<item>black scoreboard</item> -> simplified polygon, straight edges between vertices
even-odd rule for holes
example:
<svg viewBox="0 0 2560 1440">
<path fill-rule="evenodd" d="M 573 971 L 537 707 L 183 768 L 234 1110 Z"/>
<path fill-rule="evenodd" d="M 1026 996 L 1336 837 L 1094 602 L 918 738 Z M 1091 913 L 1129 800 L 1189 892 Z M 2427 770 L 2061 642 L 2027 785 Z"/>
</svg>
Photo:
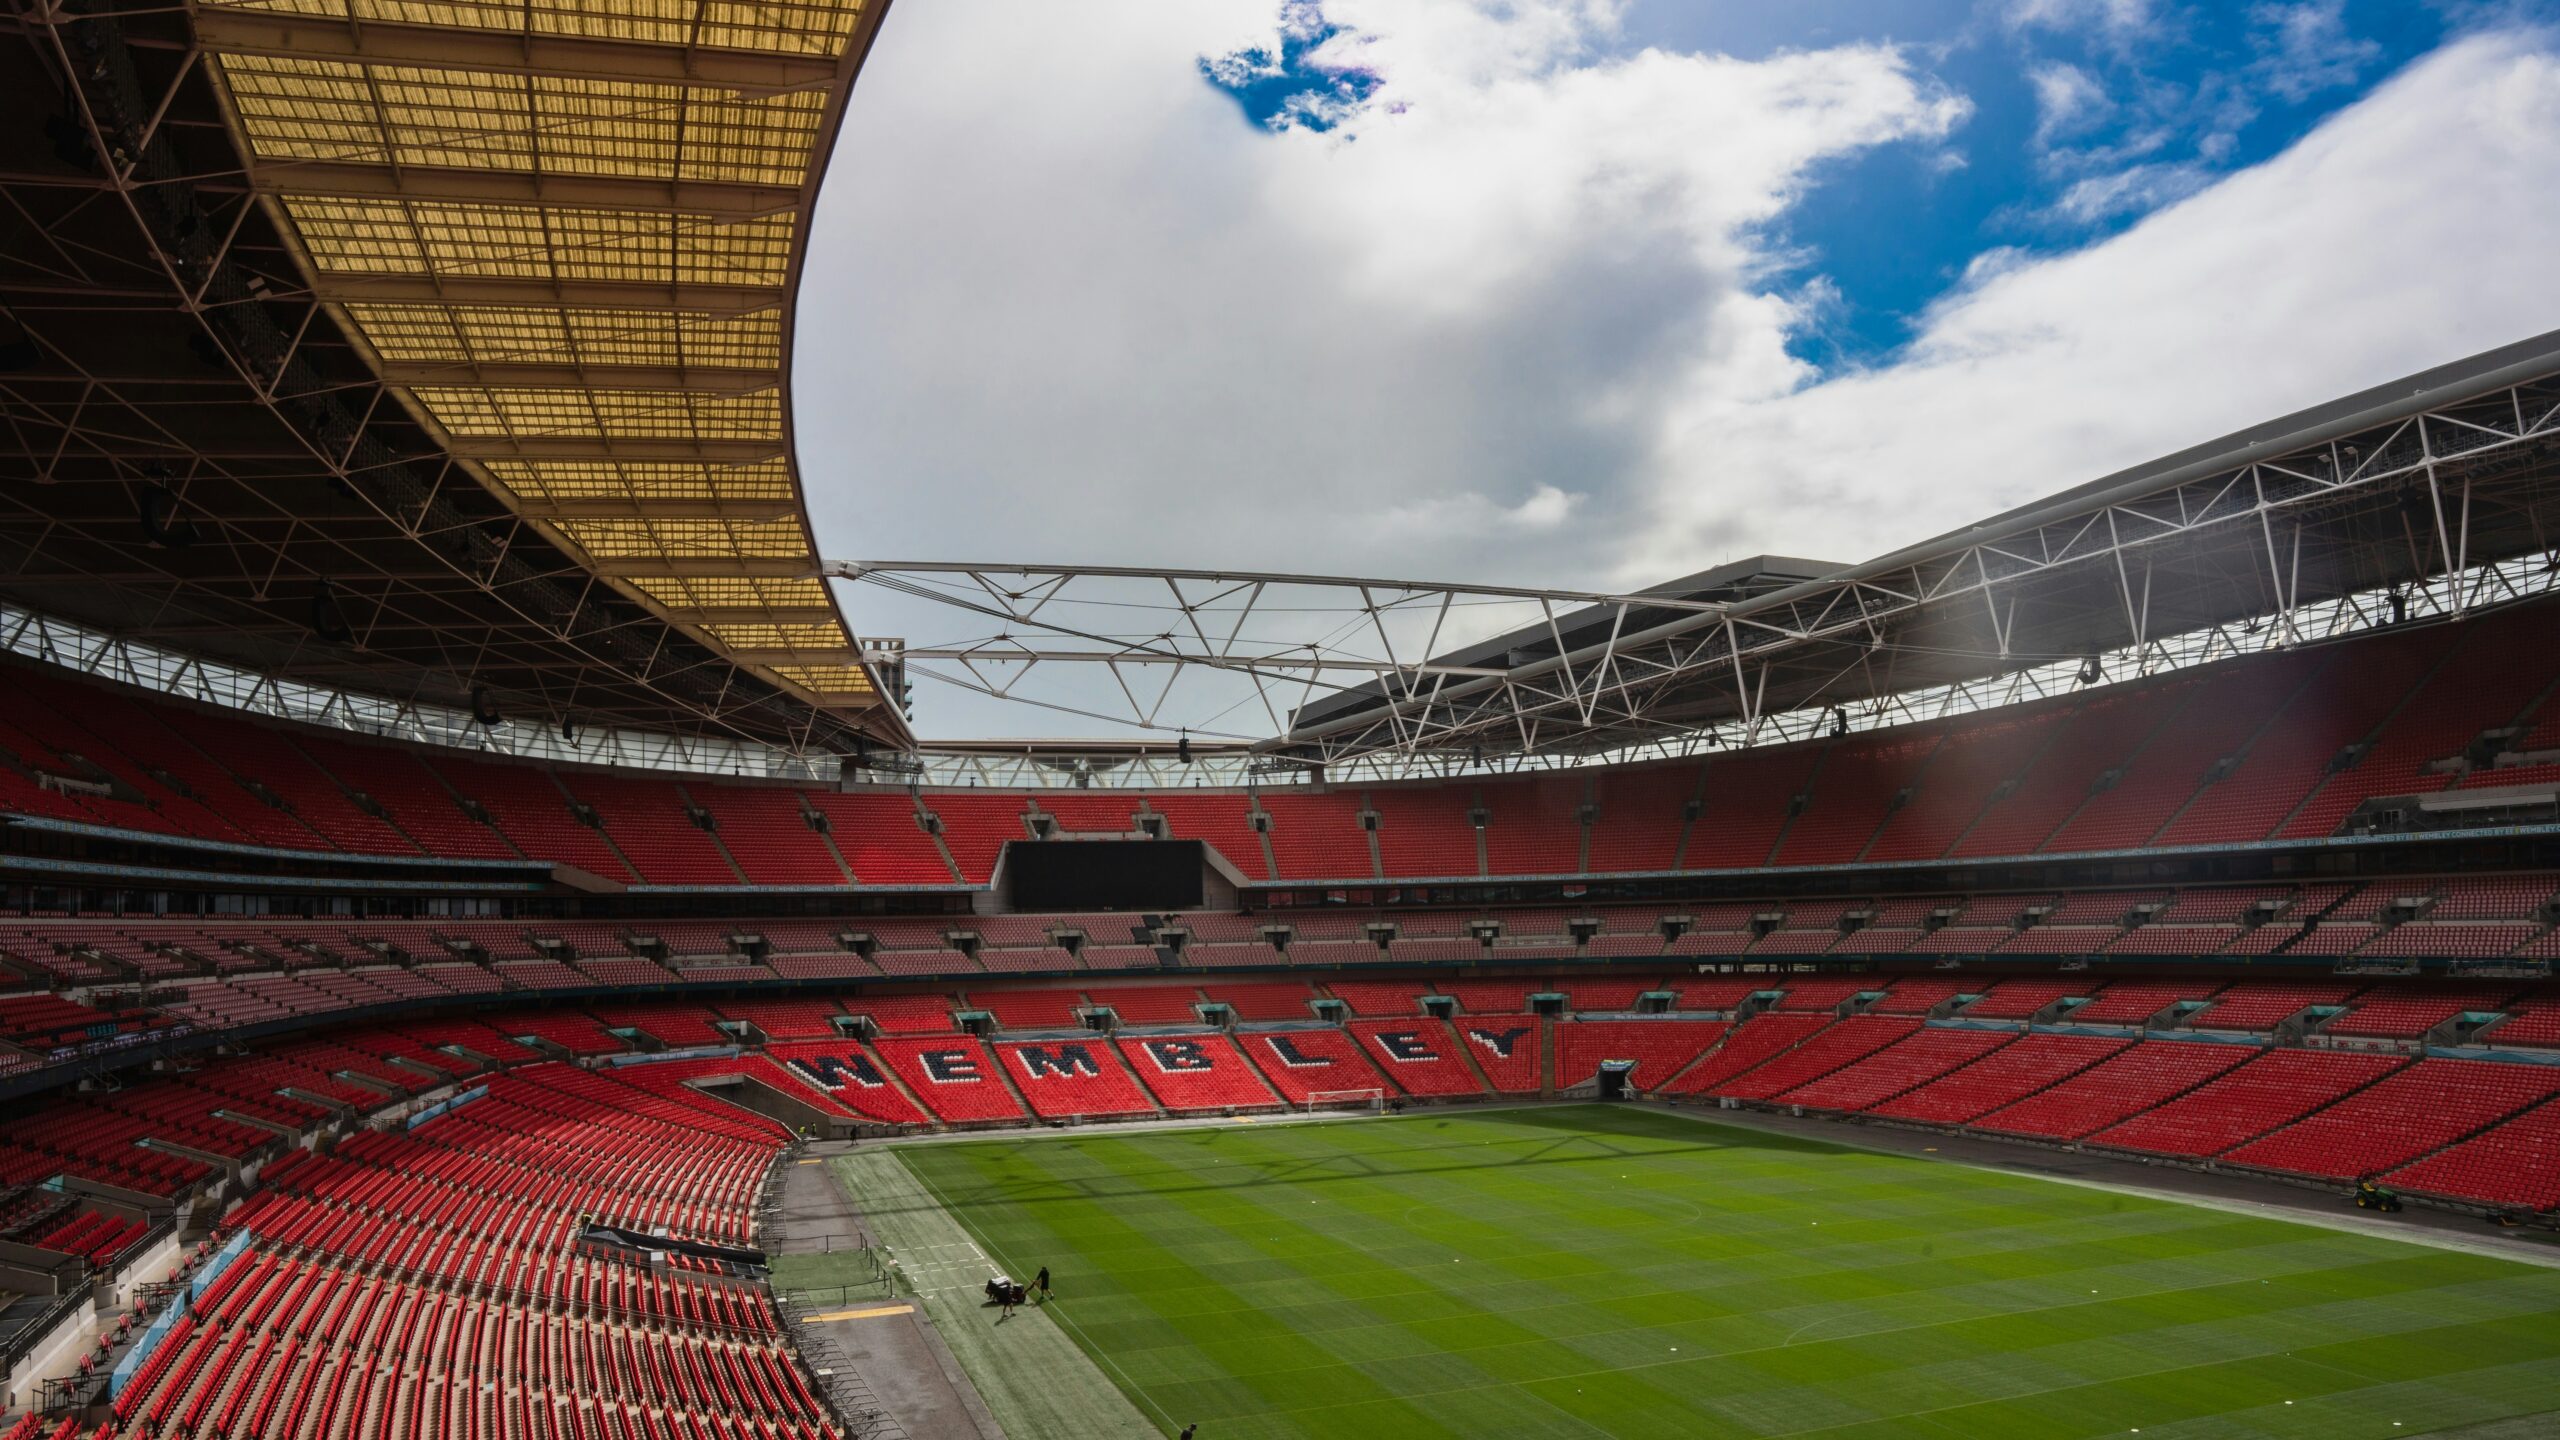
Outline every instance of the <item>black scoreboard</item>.
<svg viewBox="0 0 2560 1440">
<path fill-rule="evenodd" d="M 1199 908 L 1203 903 L 1205 859 L 1201 840 L 1053 841 L 1014 842 L 1006 850 L 1006 886 L 1014 909 L 1025 911 L 1123 910 L 1152 912 Z"/>
</svg>

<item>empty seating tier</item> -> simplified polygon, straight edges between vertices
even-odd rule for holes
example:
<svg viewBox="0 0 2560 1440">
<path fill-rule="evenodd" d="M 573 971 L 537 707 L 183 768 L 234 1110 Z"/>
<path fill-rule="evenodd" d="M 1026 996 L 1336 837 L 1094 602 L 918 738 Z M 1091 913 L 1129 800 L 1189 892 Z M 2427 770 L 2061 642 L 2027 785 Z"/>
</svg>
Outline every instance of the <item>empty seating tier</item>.
<svg viewBox="0 0 2560 1440">
<path fill-rule="evenodd" d="M 363 1436 L 648 1433 L 648 1423 L 695 1435 L 834 1436 L 826 1412 L 798 1368 L 762 1289 L 699 1270 L 654 1268 L 573 1244 L 587 1216 L 732 1244 L 752 1243 L 749 1212 L 783 1136 L 779 1124 L 676 1089 L 635 1086 L 618 1077 L 538 1064 L 493 1080 L 487 1098 L 410 1133 L 360 1133 L 323 1159 L 300 1152 L 268 1168 L 265 1185 L 232 1219 L 255 1243 L 208 1288 L 115 1402 L 116 1422 L 141 1432 Z"/>
<path fill-rule="evenodd" d="M 1730 1080 L 1798 1044 L 1830 1024 L 1828 1016 L 1769 1013 L 1754 1016 L 1735 1027 L 1696 1064 L 1656 1090 L 1681 1095 L 1714 1092 Z"/>
<path fill-rule="evenodd" d="M 1983 1115 L 1973 1123 L 1985 1130 L 2059 1140 L 2079 1140 L 2159 1104 L 2257 1057 L 2255 1047 L 2201 1042 L 2154 1041 L 2136 1044 L 2054 1085 Z"/>
<path fill-rule="evenodd" d="M 2465 752 L 2487 731 L 2528 747 L 2560 735 L 2548 703 L 2550 602 L 2505 606 L 2469 625 L 2394 628 L 2306 651 L 2266 654 L 1956 718 L 1721 752 L 1706 760 L 1604 767 L 1562 776 L 1235 790 L 1064 792 L 797 786 L 768 779 L 520 761 L 436 746 L 409 747 L 178 701 L 17 661 L 0 707 L 0 808 L 42 819 L 336 856 L 520 860 L 569 865 L 614 883 L 728 887 L 985 886 L 1006 844 L 1033 842 L 1039 814 L 1067 833 L 1137 834 L 1149 818 L 1175 838 L 1206 840 L 1249 881 L 1348 882 L 1689 871 L 2068 853 L 2332 837 L 2367 799 L 2513 782 L 2549 767 L 2480 765 Z M 2351 920 L 2308 941 L 2328 954 L 2379 939 L 2377 954 L 2481 955 L 2543 923 L 2511 898 L 2453 904 L 2394 930 Z M 2072 946 L 2109 945 L 2119 917 L 2072 916 L 2019 931 L 1984 923 L 1929 942 L 1943 953 L 2069 953 Z M 1874 941 L 1799 918 L 1757 946 L 1771 953 L 1871 953 Z M 2231 936 L 2224 925 L 2181 920 L 2178 932 L 2124 935 L 2137 952 Z M 1702 927 L 1688 953 L 1738 953 L 1757 938 L 1740 927 Z"/>
<path fill-rule="evenodd" d="M 1415 1096 L 1442 1097 L 1485 1094 L 1486 1088 L 1459 1049 L 1460 1041 L 1445 1022 L 1424 1018 L 1405 1020 L 1354 1020 L 1347 1026 L 1371 1061 L 1402 1090 Z"/>
<path fill-rule="evenodd" d="M 1414 982 L 1385 982 L 1336 979 L 1326 985 L 1327 992 L 1347 1005 L 1353 1015 L 1363 1017 L 1409 1017 L 1421 1014 L 1419 997 L 1431 987 Z"/>
<path fill-rule="evenodd" d="M 1167 1112 L 1211 1112 L 1234 1108 L 1266 1108 L 1278 1103 L 1278 1097 L 1229 1036 L 1213 1033 L 1121 1037 L 1116 1043 L 1128 1066 Z"/>
<path fill-rule="evenodd" d="M 1025 1114 L 985 1046 L 975 1038 L 955 1034 L 936 1037 L 889 1037 L 877 1041 L 875 1052 L 915 1096 L 941 1120 L 956 1124 L 1023 1121 Z"/>
<path fill-rule="evenodd" d="M 2340 1004 L 2360 988 L 2353 984 L 2308 980 L 2279 980 L 2275 981 L 2244 981 L 2232 985 L 2215 996 L 2212 1004 L 2193 1016 L 2187 1023 L 2198 1029 L 2265 1031 L 2311 1007 Z"/>
<path fill-rule="evenodd" d="M 1083 1005 L 1082 997 L 1073 990 L 973 990 L 967 999 L 970 1007 L 987 1011 L 1007 1030 L 1071 1030 L 1081 1028 L 1083 1023 L 1079 1012 Z"/>
<path fill-rule="evenodd" d="M 1286 1021 L 1304 1021 L 1312 1015 L 1311 1003 L 1316 997 L 1315 992 L 1303 982 L 1274 983 L 1217 983 L 1207 986 L 1204 992 L 1209 1001 L 1228 1005 L 1239 1022 Z"/>
<path fill-rule="evenodd" d="M 2224 1161 L 2345 1181 L 2377 1174 L 2415 1160 L 2560 1093 L 2560 1067 L 2427 1058 L 2360 1091 L 2310 1117 L 2224 1155 Z"/>
<path fill-rule="evenodd" d="M 1187 984 L 1162 986 L 1090 988 L 1086 993 L 1092 1005 L 1110 1009 L 1122 1025 L 1197 1024 L 1200 992 Z"/>
<path fill-rule="evenodd" d="M 1043 1118 L 1059 1119 L 1156 1113 L 1156 1108 L 1109 1041 L 1097 1035 L 1091 1038 L 998 1043 L 992 1048 L 1033 1109 Z"/>
<path fill-rule="evenodd" d="M 1328 1027 L 1257 1031 L 1237 1037 L 1239 1046 L 1283 1099 L 1292 1105 L 1304 1103 L 1313 1095 L 1378 1089 L 1393 1095 L 1397 1089 L 1365 1055 L 1362 1044 L 1343 1029 Z"/>
<path fill-rule="evenodd" d="M 1556 1025 L 1556 1086 L 1562 1091 L 1594 1080 L 1605 1061 L 1633 1061 L 1632 1088 L 1648 1092 L 1659 1090 L 1727 1031 L 1725 1022 L 1666 1018 L 1623 1020 L 1571 1020 Z"/>
<path fill-rule="evenodd" d="M 931 1120 L 888 1075 L 887 1068 L 874 1054 L 852 1039 L 779 1042 L 767 1052 L 773 1060 L 786 1065 L 803 1083 L 820 1088 L 841 1105 L 868 1118 L 891 1124 L 927 1124 Z"/>
<path fill-rule="evenodd" d="M 2403 1065 L 2397 1057 L 2304 1050 L 2273 1050 L 2183 1096 L 2088 1137 L 2093 1144 L 2194 1157 L 2213 1156 L 2329 1104 Z"/>
<path fill-rule="evenodd" d="M 2015 1031 L 1947 1028 L 1930 1028 L 1914 1033 L 1823 1077 L 1777 1096 L 1780 1103 L 1837 1111 L 1865 1111 L 1991 1053 L 2019 1038 Z"/>
<path fill-rule="evenodd" d="M 2390 1185 L 2503 1209 L 2548 1210 L 2560 1205 L 2560 1103 L 2544 1102 L 2516 1117 L 2386 1176 Z"/>
<path fill-rule="evenodd" d="M 1843 1020 L 1811 1036 L 1782 1055 L 1716 1088 L 1713 1093 L 1743 1099 L 1770 1100 L 1908 1037 L 1919 1030 L 1922 1022 L 1902 1018 L 1864 1016 Z"/>
<path fill-rule="evenodd" d="M 2038 1033 L 2026 1035 L 1925 1084 L 1873 1107 L 1872 1113 L 1882 1117 L 1949 1125 L 1963 1125 L 2052 1085 L 2126 1049 L 2133 1041 L 2095 1036 Z"/>
<path fill-rule="evenodd" d="M 1530 1014 L 1490 1015 L 1470 1013 L 1449 1023 L 1474 1063 L 1497 1092 L 1508 1094 L 1536 1094 L 1542 1087 L 1542 1021 Z"/>
</svg>

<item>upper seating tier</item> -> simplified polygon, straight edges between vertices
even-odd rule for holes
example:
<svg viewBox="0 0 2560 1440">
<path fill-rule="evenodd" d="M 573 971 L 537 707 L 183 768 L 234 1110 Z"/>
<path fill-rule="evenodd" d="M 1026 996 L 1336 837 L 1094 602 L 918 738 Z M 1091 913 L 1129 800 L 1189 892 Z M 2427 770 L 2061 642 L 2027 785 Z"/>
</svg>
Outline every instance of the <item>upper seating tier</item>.
<svg viewBox="0 0 2560 1440">
<path fill-rule="evenodd" d="M 2560 600 L 2507 606 L 2469 623 L 2402 626 L 2303 651 L 2242 656 L 2202 668 L 1921 724 L 1714 753 L 1710 758 L 1541 777 L 1224 791 L 854 790 L 692 774 L 547 764 L 393 744 L 166 699 L 20 660 L 0 693 L 0 810 L 159 835 L 351 855 L 546 860 L 624 884 L 799 887 L 987 885 L 1005 843 L 1032 840 L 1039 815 L 1064 832 L 1204 839 L 1248 883 L 1691 871 L 2051 854 L 2331 836 L 2368 799 L 2498 783 L 2530 771 L 2473 767 L 2472 742 L 2485 732 L 2552 724 L 2535 706 L 2560 670 L 2547 634 Z M 2111 923 L 1953 937 L 1983 950 L 2108 943 Z M 2506 948 L 2533 935 L 2522 930 L 2427 928 L 2388 943 Z M 1796 925 L 1771 950 L 1868 949 L 1817 926 Z M 2455 906 L 2438 917 L 2539 924 L 2529 909 L 2476 914 Z M 2314 943 L 2352 948 L 2371 937 L 2348 926 Z"/>
</svg>

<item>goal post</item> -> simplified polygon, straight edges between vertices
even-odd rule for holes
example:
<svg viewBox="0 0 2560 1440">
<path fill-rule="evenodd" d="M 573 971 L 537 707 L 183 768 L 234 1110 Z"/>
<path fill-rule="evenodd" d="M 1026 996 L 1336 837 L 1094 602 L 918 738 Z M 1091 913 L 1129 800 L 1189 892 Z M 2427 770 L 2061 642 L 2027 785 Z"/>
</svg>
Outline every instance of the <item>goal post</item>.
<svg viewBox="0 0 2560 1440">
<path fill-rule="evenodd" d="M 1387 1091 L 1377 1088 L 1347 1090 L 1315 1091 L 1308 1093 L 1304 1103 L 1305 1113 L 1312 1115 L 1328 1109 L 1339 1110 L 1364 1109 L 1373 1114 L 1384 1113 Z"/>
</svg>

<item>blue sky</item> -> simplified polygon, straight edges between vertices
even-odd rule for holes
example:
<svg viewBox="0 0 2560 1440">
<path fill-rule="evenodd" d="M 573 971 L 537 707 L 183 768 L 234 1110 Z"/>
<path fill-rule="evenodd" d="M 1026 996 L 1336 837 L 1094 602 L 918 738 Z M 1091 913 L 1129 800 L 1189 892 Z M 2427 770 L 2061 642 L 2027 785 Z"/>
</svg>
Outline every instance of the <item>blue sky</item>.
<svg viewBox="0 0 2560 1440">
<path fill-rule="evenodd" d="M 1920 71 L 1967 101 L 1970 115 L 1945 143 L 1871 148 L 1809 172 L 1803 193 L 1768 237 L 1788 258 L 1777 283 L 1822 282 L 1830 300 L 1791 340 L 1793 353 L 1818 366 L 1875 362 L 1910 340 L 1921 314 L 1987 252 L 2065 252 L 2126 228 L 2158 206 L 2283 152 L 2329 115 L 2460 30 L 2560 13 L 2553 4 L 2434 4 L 2400 0 L 2014 0 L 1802 0 L 1752 4 L 1635 0 L 1590 62 L 1645 50 L 1718 53 L 1749 60 L 1852 43 L 1905 46 Z M 1231 95 L 1247 122 L 1268 129 L 1334 130 L 1347 110 L 1397 98 L 1377 74 L 1321 64 L 1318 47 L 1345 34 L 1319 3 L 1287 0 L 1279 43 L 1203 60 L 1205 78 Z"/>
<path fill-rule="evenodd" d="M 1585 589 L 1646 585 L 1761 553 L 1857 562 L 2203 440 L 2560 326 L 2560 0 L 2431 5 L 2417 0 L 1321 0 L 980 0 L 894 9 L 851 100 L 812 234 L 794 343 L 794 434 L 823 549 L 842 559 L 1023 560 L 1493 579 Z M 936 733 L 1091 733 L 1080 721 L 1014 712 L 928 681 L 919 702 Z M 866 634 L 975 640 L 971 619 L 864 586 L 846 598 Z"/>
<path fill-rule="evenodd" d="M 1679 47 L 1820 44 L 1835 35 L 1902 40 L 1940 53 L 1929 69 L 1973 103 L 1951 169 L 1905 149 L 1876 150 L 1824 173 L 1784 225 L 1785 238 L 1808 252 L 1807 266 L 1838 284 L 1842 302 L 1802 349 L 1868 360 L 1907 341 L 1919 311 L 1961 277 L 1973 258 L 2002 246 L 2052 252 L 2085 245 L 2131 225 L 2155 205 L 2283 152 L 2327 116 L 2447 37 L 2446 13 L 2404 0 L 2314 5 L 2224 3 L 2179 5 L 2130 30 L 2070 23 L 2005 25 L 1956 3 L 1811 3 L 1782 6 L 1799 34 L 1716 32 L 1743 14 L 1738 6 L 1646 5 L 1630 16 L 1630 41 Z M 2087 98 L 2056 132 L 2046 122 L 2062 94 Z M 2085 199 L 2121 193 L 2120 204 L 2071 203 L 2076 190 Z M 2134 177 L 2120 193 L 2103 183 L 2127 174 Z"/>
</svg>

